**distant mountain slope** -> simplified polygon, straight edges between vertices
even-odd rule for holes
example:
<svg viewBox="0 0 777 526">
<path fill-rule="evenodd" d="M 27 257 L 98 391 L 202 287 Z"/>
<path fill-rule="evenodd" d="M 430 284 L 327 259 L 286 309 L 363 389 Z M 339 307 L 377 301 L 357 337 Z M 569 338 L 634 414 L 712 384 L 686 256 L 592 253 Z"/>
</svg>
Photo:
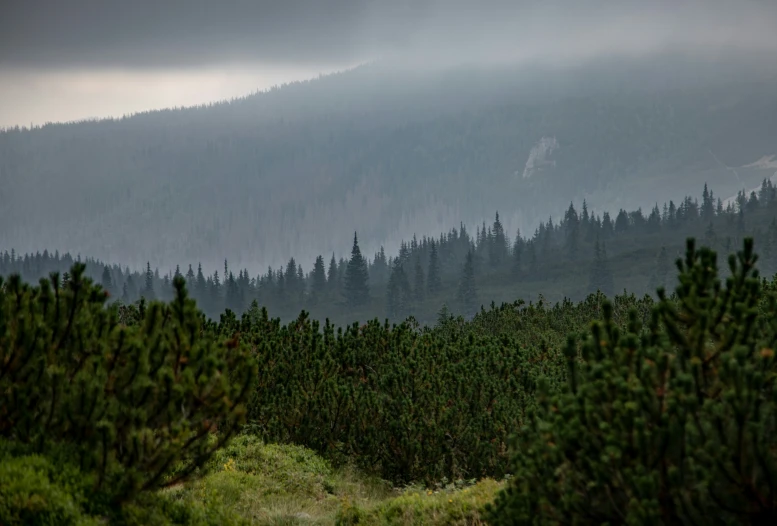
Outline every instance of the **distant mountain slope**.
<svg viewBox="0 0 777 526">
<path fill-rule="evenodd" d="M 460 221 L 475 225 L 498 209 L 508 230 L 533 230 L 540 220 L 561 216 L 571 200 L 587 199 L 592 210 L 647 207 L 678 195 L 695 194 L 706 181 L 723 197 L 757 185 L 775 171 L 757 160 L 777 154 L 777 81 L 773 71 L 738 65 L 662 59 L 637 63 L 611 62 L 565 71 L 462 68 L 445 72 L 411 72 L 376 64 L 216 105 L 148 113 L 121 119 L 0 132 L 0 245 L 27 252 L 47 248 L 78 252 L 139 267 L 153 254 L 152 265 L 169 266 L 194 259 L 213 269 L 228 255 L 233 265 L 255 270 L 284 263 L 291 254 L 305 262 L 332 250 L 344 255 L 349 247 L 341 232 L 358 230 L 366 253 L 371 254 L 382 244 L 393 252 L 401 238 L 411 232 L 437 233 Z"/>
</svg>

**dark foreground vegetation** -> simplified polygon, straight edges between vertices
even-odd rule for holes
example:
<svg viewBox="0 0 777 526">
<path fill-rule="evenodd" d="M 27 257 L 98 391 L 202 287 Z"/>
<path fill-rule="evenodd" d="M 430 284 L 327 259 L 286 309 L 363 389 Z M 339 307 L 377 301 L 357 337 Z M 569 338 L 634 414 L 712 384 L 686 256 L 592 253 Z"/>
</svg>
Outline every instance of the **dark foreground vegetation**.
<svg viewBox="0 0 777 526">
<path fill-rule="evenodd" d="M 263 505 L 237 494 L 241 487 L 255 495 L 304 494 L 331 508 L 330 520 L 345 524 L 769 524 L 777 523 L 777 367 L 774 351 L 777 334 L 777 283 L 759 278 L 751 239 L 745 241 L 743 250 L 729 259 L 726 279 L 721 279 L 714 252 L 688 244 L 686 258 L 678 262 L 678 286 L 671 296 L 660 289 L 658 298 L 594 294 L 577 303 L 514 303 L 483 309 L 469 321 L 443 311 L 434 326 L 372 322 L 342 327 L 312 321 L 306 313 L 285 324 L 254 304 L 240 318 L 228 310 L 215 322 L 205 317 L 187 296 L 184 278 L 174 279 L 175 297 L 168 303 L 106 304 L 105 290 L 84 277 L 84 267 L 76 264 L 65 279 L 56 274 L 32 287 L 14 276 L 0 284 L 0 524 L 152 524 L 307 523 L 319 520 L 307 513 L 288 513 L 283 520 L 262 515 Z M 382 502 L 367 504 L 365 483 L 356 491 L 349 469 L 394 487 L 416 485 L 397 496 L 375 481 Z"/>
</svg>

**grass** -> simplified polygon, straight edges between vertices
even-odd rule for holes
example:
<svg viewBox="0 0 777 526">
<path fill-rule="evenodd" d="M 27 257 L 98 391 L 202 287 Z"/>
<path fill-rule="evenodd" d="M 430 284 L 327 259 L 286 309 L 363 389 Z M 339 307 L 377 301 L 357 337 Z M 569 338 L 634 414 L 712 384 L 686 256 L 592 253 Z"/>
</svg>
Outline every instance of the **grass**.
<svg viewBox="0 0 777 526">
<path fill-rule="evenodd" d="M 239 523 L 259 525 L 350 525 L 355 524 L 416 525 L 481 525 L 480 514 L 484 505 L 492 500 L 502 485 L 489 479 L 472 485 L 460 483 L 433 491 L 415 487 L 399 490 L 382 481 L 351 468 L 333 469 L 329 463 L 308 449 L 299 446 L 265 444 L 252 436 L 239 436 L 226 448 L 215 455 L 202 478 L 164 491 L 165 497 L 185 506 L 215 510 Z"/>
</svg>

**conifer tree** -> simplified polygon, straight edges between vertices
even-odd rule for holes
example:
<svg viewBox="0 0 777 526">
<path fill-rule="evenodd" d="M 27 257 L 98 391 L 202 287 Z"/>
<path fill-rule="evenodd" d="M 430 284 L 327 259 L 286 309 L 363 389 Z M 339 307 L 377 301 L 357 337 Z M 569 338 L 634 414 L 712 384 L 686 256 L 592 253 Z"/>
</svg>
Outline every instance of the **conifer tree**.
<svg viewBox="0 0 777 526">
<path fill-rule="evenodd" d="M 773 524 L 777 519 L 777 457 L 773 454 L 777 447 L 777 365 L 773 344 L 777 338 L 773 316 L 777 303 L 772 290 L 764 290 L 755 267 L 752 240 L 746 240 L 744 250 L 728 259 L 731 277 L 721 282 L 714 253 L 706 248 L 698 251 L 689 239 L 685 260 L 678 260 L 679 284 L 670 300 L 663 289 L 644 329 L 637 311 L 632 311 L 625 331 L 615 323 L 613 305 L 605 302 L 603 320 L 594 324 L 584 343 L 571 338 L 566 348 L 567 380 L 558 393 L 550 392 L 546 381 L 513 444 L 512 480 L 488 510 L 488 523 L 497 526 L 519 524 Z"/>
<path fill-rule="evenodd" d="M 237 340 L 221 341 L 204 332 L 194 303 L 187 298 L 183 279 L 175 279 L 176 298 L 169 304 L 153 302 L 146 309 L 143 303 L 134 323 L 121 323 L 117 305 L 105 307 L 105 292 L 84 277 L 85 265 L 75 264 L 66 287 L 61 287 L 56 273 L 36 287 L 23 284 L 17 275 L 0 287 L 0 390 L 4 394 L 0 417 L 0 436 L 28 452 L 59 458 L 64 456 L 80 468 L 96 496 L 93 501 L 115 505 L 126 501 L 138 493 L 176 484 L 193 474 L 244 422 L 244 402 L 257 371 L 255 362 Z"/>
<path fill-rule="evenodd" d="M 152 301 L 155 297 L 153 284 L 154 282 L 154 275 L 150 267 L 150 262 L 147 262 L 147 267 L 145 275 L 145 281 L 144 288 L 142 296 L 148 301 Z"/>
<path fill-rule="evenodd" d="M 338 268 L 334 253 L 333 253 L 329 263 L 327 275 L 327 284 L 330 291 L 334 292 L 339 290 L 339 283 Z"/>
<path fill-rule="evenodd" d="M 512 272 L 514 277 L 519 278 L 522 276 L 523 270 L 523 258 L 524 242 L 519 231 L 518 229 L 513 247 L 512 256 Z"/>
<path fill-rule="evenodd" d="M 579 242 L 579 237 L 580 223 L 578 215 L 571 202 L 565 216 L 566 240 L 566 249 L 568 257 L 573 261 L 577 258 L 577 254 Z"/>
<path fill-rule="evenodd" d="M 594 260 L 591 268 L 591 272 L 589 282 L 589 291 L 594 292 L 599 291 L 609 297 L 614 296 L 614 285 L 612 272 L 609 267 L 605 244 L 596 239 L 594 246 Z"/>
<path fill-rule="evenodd" d="M 325 296 L 327 282 L 325 266 L 323 256 L 319 255 L 316 259 L 314 265 L 311 277 L 311 295 L 316 300 Z"/>
<path fill-rule="evenodd" d="M 194 297 L 200 302 L 204 302 L 208 295 L 207 284 L 206 279 L 203 273 L 201 263 L 198 263 L 198 269 L 196 277 L 196 282 L 194 288 Z"/>
<path fill-rule="evenodd" d="M 476 312 L 477 306 L 477 294 L 475 282 L 474 256 L 471 250 L 467 254 L 462 272 L 458 293 L 458 299 L 465 316 L 471 316 Z"/>
<path fill-rule="evenodd" d="M 360 251 L 356 233 L 354 233 L 354 239 L 351 253 L 351 257 L 346 267 L 344 279 L 344 293 L 346 305 L 352 308 L 364 305 L 369 301 L 369 289 L 367 264 Z"/>
<path fill-rule="evenodd" d="M 104 290 L 109 293 L 109 294 L 113 292 L 113 282 L 111 278 L 111 273 L 109 267 L 106 265 L 103 270 L 101 281 L 101 284 Z"/>
<path fill-rule="evenodd" d="M 417 304 L 423 302 L 425 295 L 425 282 L 423 268 L 421 262 L 420 257 L 415 257 L 414 278 L 414 299 Z"/>
<path fill-rule="evenodd" d="M 189 264 L 188 270 L 186 274 L 186 280 L 187 286 L 189 290 L 194 290 L 195 284 L 195 275 L 191 264 Z"/>
<path fill-rule="evenodd" d="M 409 281 L 404 270 L 404 266 L 398 257 L 393 261 L 387 289 L 387 314 L 390 319 L 395 320 L 403 319 L 408 315 L 412 297 Z"/>
<path fill-rule="evenodd" d="M 440 268 L 437 244 L 433 239 L 430 244 L 430 252 L 427 279 L 427 284 L 429 295 L 433 296 L 439 293 L 442 287 Z"/>
<path fill-rule="evenodd" d="M 498 213 L 497 211 L 494 222 L 489 235 L 486 241 L 489 245 L 489 259 L 490 263 L 493 268 L 499 267 L 505 261 L 508 249 L 506 236 Z"/>
</svg>

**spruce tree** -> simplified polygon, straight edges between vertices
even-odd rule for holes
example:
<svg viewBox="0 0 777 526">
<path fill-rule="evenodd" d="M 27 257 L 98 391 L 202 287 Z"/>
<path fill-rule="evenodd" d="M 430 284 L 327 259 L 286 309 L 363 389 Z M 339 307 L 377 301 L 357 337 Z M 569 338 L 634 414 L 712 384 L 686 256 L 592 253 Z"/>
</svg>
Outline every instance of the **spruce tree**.
<svg viewBox="0 0 777 526">
<path fill-rule="evenodd" d="M 369 289 L 367 264 L 361 253 L 358 244 L 357 234 L 354 232 L 354 239 L 351 253 L 351 257 L 345 269 L 344 284 L 344 293 L 345 301 L 347 306 L 353 308 L 365 305 L 369 302 Z"/>
<path fill-rule="evenodd" d="M 425 295 L 425 282 L 423 269 L 420 257 L 415 257 L 414 276 L 414 299 L 417 304 L 423 302 Z"/>
<path fill-rule="evenodd" d="M 608 297 L 614 296 L 614 282 L 612 272 L 609 267 L 605 244 L 596 239 L 594 246 L 594 260 L 591 268 L 588 291 L 593 292 L 600 291 Z"/>
<path fill-rule="evenodd" d="M 108 265 L 104 266 L 101 280 L 101 284 L 104 290 L 110 294 L 113 292 L 113 282 L 111 277 L 111 273 Z"/>
<path fill-rule="evenodd" d="M 147 267 L 145 275 L 145 282 L 143 291 L 142 296 L 148 301 L 155 299 L 154 288 L 153 284 L 154 282 L 154 275 L 152 271 L 150 266 L 150 262 L 147 262 Z"/>
<path fill-rule="evenodd" d="M 519 231 L 518 229 L 512 251 L 512 273 L 515 278 L 521 278 L 523 271 L 523 258 L 524 242 Z"/>
<path fill-rule="evenodd" d="M 334 253 L 333 253 L 329 263 L 327 275 L 327 285 L 330 291 L 334 293 L 338 291 L 340 286 L 339 282 L 338 269 L 337 262 Z"/>
<path fill-rule="evenodd" d="M 498 212 L 497 211 L 490 233 L 485 240 L 488 244 L 490 265 L 494 268 L 501 266 L 505 259 L 508 251 L 507 240 Z"/>
<path fill-rule="evenodd" d="M 327 282 L 325 266 L 323 256 L 319 255 L 316 259 L 314 265 L 311 277 L 311 294 L 315 301 L 325 296 Z"/>
<path fill-rule="evenodd" d="M 409 309 L 412 297 L 409 281 L 404 270 L 404 266 L 398 257 L 392 263 L 391 271 L 387 288 L 387 316 L 391 319 L 397 321 L 406 317 L 409 313 Z"/>
<path fill-rule="evenodd" d="M 427 277 L 427 284 L 429 295 L 433 296 L 439 293 L 442 287 L 440 268 L 437 244 L 433 239 L 430 244 L 430 252 Z"/>
<path fill-rule="evenodd" d="M 475 282 L 474 255 L 470 250 L 466 256 L 459 285 L 458 296 L 459 303 L 465 315 L 470 316 L 476 312 L 477 308 L 477 294 Z"/>
</svg>

